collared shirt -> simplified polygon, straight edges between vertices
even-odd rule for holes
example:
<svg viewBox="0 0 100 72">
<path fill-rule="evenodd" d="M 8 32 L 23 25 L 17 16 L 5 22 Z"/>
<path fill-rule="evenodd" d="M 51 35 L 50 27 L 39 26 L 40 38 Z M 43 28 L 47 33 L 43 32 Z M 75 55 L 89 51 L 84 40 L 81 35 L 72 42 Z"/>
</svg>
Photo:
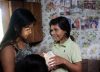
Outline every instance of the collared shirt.
<svg viewBox="0 0 100 72">
<path fill-rule="evenodd" d="M 57 44 L 57 43 L 53 45 L 52 50 L 54 53 L 55 54 L 64 58 L 70 62 L 73 63 L 77 62 L 82 61 L 80 49 L 78 45 L 69 38 L 62 44 Z M 67 68 L 66 70 L 62 68 L 58 68 L 60 69 L 56 69 L 56 70 L 52 72 L 68 72 Z"/>
</svg>

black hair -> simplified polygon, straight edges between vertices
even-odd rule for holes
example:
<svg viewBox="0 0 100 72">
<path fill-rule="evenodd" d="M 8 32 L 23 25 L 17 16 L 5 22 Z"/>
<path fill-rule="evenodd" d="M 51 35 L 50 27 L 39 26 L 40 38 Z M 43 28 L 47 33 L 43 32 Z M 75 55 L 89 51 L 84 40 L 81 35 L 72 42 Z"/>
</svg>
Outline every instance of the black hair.
<svg viewBox="0 0 100 72">
<path fill-rule="evenodd" d="M 76 41 L 74 37 L 75 36 L 70 35 L 70 39 L 75 42 Z"/>
<path fill-rule="evenodd" d="M 33 24 L 36 20 L 32 13 L 28 10 L 23 8 L 19 8 L 17 9 L 13 12 L 10 20 L 8 29 L 4 36 L 4 37 L 0 45 L 0 47 L 6 46 L 4 45 L 14 40 L 16 40 L 17 37 L 20 36 L 22 28 L 28 25 Z"/>
<path fill-rule="evenodd" d="M 54 19 L 51 20 L 49 24 L 51 28 L 51 25 L 57 25 L 58 23 L 58 25 L 62 30 L 66 31 L 66 35 L 69 39 L 71 29 L 70 24 L 68 18 L 60 16 L 61 17 L 58 17 Z M 50 32 L 51 34 L 51 31 Z"/>
<path fill-rule="evenodd" d="M 41 56 L 37 54 L 30 54 L 32 55 L 28 55 L 23 59 L 16 64 L 16 72 L 48 72 L 48 67 L 47 67 L 45 59 Z"/>
</svg>

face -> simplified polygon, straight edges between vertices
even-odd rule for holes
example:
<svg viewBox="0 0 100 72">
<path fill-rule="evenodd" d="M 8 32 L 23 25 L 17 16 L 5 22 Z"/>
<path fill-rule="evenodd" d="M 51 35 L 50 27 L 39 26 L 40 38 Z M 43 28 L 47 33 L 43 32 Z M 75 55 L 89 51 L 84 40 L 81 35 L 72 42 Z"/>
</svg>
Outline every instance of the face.
<svg viewBox="0 0 100 72">
<path fill-rule="evenodd" d="M 77 20 L 76 18 L 75 23 L 76 28 L 79 28 L 80 27 L 80 23 L 78 18 Z"/>
<path fill-rule="evenodd" d="M 28 37 L 32 32 L 33 24 L 31 24 L 22 28 L 21 36 L 25 39 L 29 38 Z"/>
<path fill-rule="evenodd" d="M 94 29 L 96 28 L 96 24 L 94 22 L 92 25 L 93 30 Z"/>
<path fill-rule="evenodd" d="M 59 42 L 66 38 L 65 31 L 61 29 L 58 25 L 58 24 L 54 25 L 51 25 L 51 29 L 50 27 L 51 31 L 51 35 L 56 42 Z"/>
</svg>

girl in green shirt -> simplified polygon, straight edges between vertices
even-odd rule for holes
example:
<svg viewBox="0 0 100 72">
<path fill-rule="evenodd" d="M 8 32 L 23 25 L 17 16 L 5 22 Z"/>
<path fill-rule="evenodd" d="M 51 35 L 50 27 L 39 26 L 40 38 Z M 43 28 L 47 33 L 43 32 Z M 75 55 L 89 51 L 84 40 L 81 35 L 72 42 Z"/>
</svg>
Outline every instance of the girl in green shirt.
<svg viewBox="0 0 100 72">
<path fill-rule="evenodd" d="M 82 62 L 81 56 L 80 49 L 78 45 L 73 41 L 70 39 L 70 35 L 71 29 L 70 24 L 67 18 L 65 17 L 58 17 L 56 18 L 51 20 L 49 24 L 50 24 L 50 33 L 55 42 L 53 45 L 52 49 L 51 47 L 52 52 L 56 55 L 53 57 L 51 57 L 48 65 L 50 70 L 53 72 L 81 72 L 82 67 L 81 66 L 81 60 Z"/>
</svg>

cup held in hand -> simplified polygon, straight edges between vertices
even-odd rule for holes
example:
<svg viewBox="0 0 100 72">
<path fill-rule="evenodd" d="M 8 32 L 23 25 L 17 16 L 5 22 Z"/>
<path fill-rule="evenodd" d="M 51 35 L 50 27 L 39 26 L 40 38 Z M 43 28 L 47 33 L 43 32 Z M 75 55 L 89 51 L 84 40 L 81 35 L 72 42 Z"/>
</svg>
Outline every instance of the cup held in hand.
<svg viewBox="0 0 100 72">
<path fill-rule="evenodd" d="M 47 66 L 48 64 L 48 63 L 50 60 L 50 58 L 55 56 L 53 52 L 52 51 L 48 51 L 50 52 L 44 53 L 44 57 L 46 61 Z"/>
</svg>

